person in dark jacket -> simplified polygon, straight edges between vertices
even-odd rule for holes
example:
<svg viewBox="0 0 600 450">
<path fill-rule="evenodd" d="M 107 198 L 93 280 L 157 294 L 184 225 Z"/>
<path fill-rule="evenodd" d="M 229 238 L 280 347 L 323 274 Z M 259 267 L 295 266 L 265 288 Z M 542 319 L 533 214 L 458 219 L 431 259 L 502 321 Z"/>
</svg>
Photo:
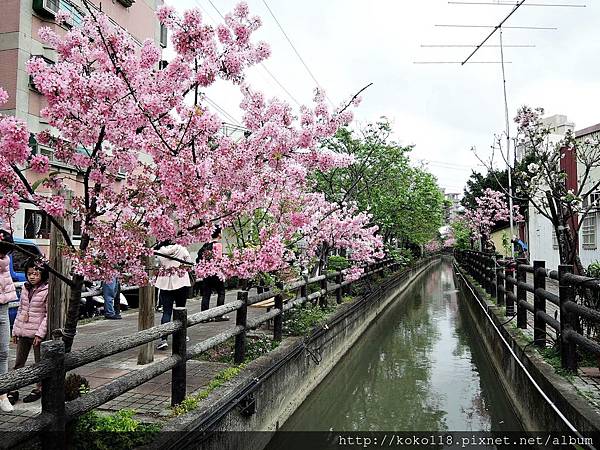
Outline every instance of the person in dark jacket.
<svg viewBox="0 0 600 450">
<path fill-rule="evenodd" d="M 225 282 L 215 275 L 213 275 L 206 278 L 202 281 L 202 291 L 201 312 L 209 309 L 211 296 L 214 290 L 217 294 L 217 307 L 225 304 Z M 221 241 L 221 231 L 218 227 L 212 235 L 212 241 L 204 245 L 199 251 L 197 261 L 198 262 L 202 259 L 219 258 L 222 256 L 223 248 Z M 230 320 L 228 316 L 223 315 L 214 319 L 216 321 L 225 321 Z"/>
</svg>

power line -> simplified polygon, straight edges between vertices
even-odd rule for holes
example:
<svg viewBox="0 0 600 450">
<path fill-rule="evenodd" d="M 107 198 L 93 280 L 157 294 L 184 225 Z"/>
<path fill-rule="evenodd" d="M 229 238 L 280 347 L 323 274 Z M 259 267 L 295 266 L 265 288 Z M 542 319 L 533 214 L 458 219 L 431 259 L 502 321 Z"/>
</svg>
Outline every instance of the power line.
<svg viewBox="0 0 600 450">
<path fill-rule="evenodd" d="M 458 61 L 414 61 L 413 64 L 455 64 L 464 65 L 465 63 L 466 62 Z M 469 61 L 468 64 L 502 64 L 502 62 L 500 61 Z M 510 64 L 513 62 L 504 62 L 504 64 Z"/>
<path fill-rule="evenodd" d="M 267 67 L 262 61 L 260 64 L 265 71 L 276 83 L 298 106 L 301 106 L 300 102 L 294 97 Z M 220 17 L 224 20 L 224 17 L 220 11 L 212 1 L 213 0 L 208 0 L 214 10 L 218 13 Z M 200 7 L 216 25 L 217 21 L 213 19 L 203 6 L 199 2 L 198 0 L 195 0 Z"/>
<path fill-rule="evenodd" d="M 261 62 L 261 65 L 263 68 L 267 73 L 279 86 L 298 106 L 301 106 L 297 99 L 281 84 L 281 83 L 267 68 L 265 64 Z"/>
<path fill-rule="evenodd" d="M 216 103 L 215 101 L 211 100 L 208 96 L 204 95 L 204 99 L 216 109 L 227 119 L 236 123 L 241 126 L 241 122 L 237 120 L 234 116 L 229 113 L 223 108 Z"/>
<path fill-rule="evenodd" d="M 492 28 L 497 29 L 498 25 L 480 25 L 458 24 L 436 24 L 435 27 L 445 27 L 468 28 Z M 559 28 L 553 27 L 546 27 L 524 26 L 505 26 L 502 28 L 509 29 L 516 29 L 539 30 L 556 30 Z"/>
<path fill-rule="evenodd" d="M 223 20 L 225 19 L 224 17 L 219 10 L 214 4 L 212 1 L 213 0 L 208 0 L 211 5 Z"/>
<path fill-rule="evenodd" d="M 454 1 L 449 1 L 448 4 L 467 5 L 482 5 L 505 6 L 515 6 L 515 3 L 505 2 L 476 2 Z M 548 7 L 588 7 L 584 4 L 560 4 L 538 3 L 528 3 L 523 6 Z"/>
<path fill-rule="evenodd" d="M 217 22 L 208 12 L 202 5 L 199 1 L 200 0 L 195 0 L 195 2 L 209 18 L 212 22 L 216 24 Z"/>
<path fill-rule="evenodd" d="M 473 48 L 477 47 L 476 45 L 466 44 L 421 44 L 421 48 Z M 534 48 L 537 46 L 530 44 L 525 44 L 521 45 L 517 44 L 507 44 L 502 47 L 507 48 Z M 486 44 L 479 47 L 484 47 L 497 48 L 501 45 L 490 44 Z"/>
<path fill-rule="evenodd" d="M 296 48 L 282 26 L 267 3 L 266 0 L 262 0 L 264 4 L 275 21 L 281 31 L 290 45 L 301 62 L 317 86 L 321 86 L 312 72 Z M 326 96 L 327 99 L 332 106 L 334 106 L 333 103 L 327 95 Z"/>
</svg>

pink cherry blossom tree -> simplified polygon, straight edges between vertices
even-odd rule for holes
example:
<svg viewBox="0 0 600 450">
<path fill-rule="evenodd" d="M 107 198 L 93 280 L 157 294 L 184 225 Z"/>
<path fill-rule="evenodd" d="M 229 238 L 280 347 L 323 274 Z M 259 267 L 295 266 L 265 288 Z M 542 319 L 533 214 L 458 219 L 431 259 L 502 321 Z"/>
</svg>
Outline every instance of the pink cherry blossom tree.
<svg viewBox="0 0 600 450">
<path fill-rule="evenodd" d="M 479 238 L 483 245 L 490 237 L 491 231 L 493 226 L 500 222 L 505 222 L 509 221 L 510 211 L 506 203 L 504 193 L 487 188 L 480 197 L 476 198 L 477 208 L 473 209 L 468 209 L 465 211 L 464 218 L 468 226 L 471 230 L 474 238 Z M 524 220 L 517 205 L 513 205 L 513 216 L 516 223 L 520 222 Z"/>
<path fill-rule="evenodd" d="M 37 134 L 38 141 L 53 148 L 55 160 L 74 169 L 70 173 L 52 170 L 47 156 L 32 153 L 28 145 L 29 133 L 24 122 L 13 117 L 0 117 L 0 210 L 7 224 L 24 200 L 43 210 L 62 233 L 74 269 L 71 278 L 52 272 L 72 287 L 63 335 L 68 350 L 76 333 L 80 295 L 84 280 L 107 280 L 115 276 L 140 285 L 149 283 L 149 269 L 144 262 L 155 252 L 153 243 L 169 240 L 186 245 L 208 241 L 216 225 L 232 230 L 237 238 L 229 254 L 193 267 L 197 275 L 250 278 L 259 273 L 280 270 L 300 260 L 310 260 L 321 243 L 350 249 L 355 266 L 381 256 L 381 242 L 366 216 L 351 206 L 328 205 L 323 199 L 308 192 L 307 175 L 313 170 L 326 170 L 351 164 L 351 159 L 320 147 L 320 142 L 351 121 L 350 105 L 358 102 L 356 97 L 332 112 L 326 105 L 323 91 L 316 91 L 314 107 L 303 106 L 296 115 L 288 104 L 275 98 L 269 100 L 244 82 L 244 70 L 269 56 L 269 47 L 264 42 L 252 43 L 251 35 L 260 25 L 260 18 L 251 15 L 243 2 L 216 29 L 204 23 L 199 10 L 188 10 L 181 17 L 170 7 L 162 7 L 156 15 L 169 30 L 176 54 L 164 70 L 157 69 L 161 51 L 148 39 L 139 48 L 125 31 L 113 25 L 105 15 L 91 9 L 81 25 L 60 36 L 47 27 L 39 31 L 44 43 L 57 49 L 57 62 L 51 65 L 36 57 L 27 65 L 36 87 L 48 100 L 42 114 L 54 129 Z M 207 107 L 202 91 L 219 79 L 241 86 L 243 120 L 250 133 L 236 142 L 220 134 L 220 118 Z M 82 223 L 81 241 L 77 246 L 58 219 L 67 216 Z M 66 205 L 64 190 L 68 187 L 75 191 L 70 204 Z M 303 238 L 307 242 L 301 252 L 294 252 L 294 243 Z M 6 93 L 0 89 L 0 102 L 6 102 Z"/>
</svg>

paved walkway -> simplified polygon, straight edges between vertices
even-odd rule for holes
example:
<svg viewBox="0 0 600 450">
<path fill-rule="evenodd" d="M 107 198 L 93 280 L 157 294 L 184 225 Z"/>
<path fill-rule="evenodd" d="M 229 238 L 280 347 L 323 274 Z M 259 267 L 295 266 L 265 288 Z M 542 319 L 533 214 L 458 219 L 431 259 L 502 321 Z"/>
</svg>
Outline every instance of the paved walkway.
<svg viewBox="0 0 600 450">
<path fill-rule="evenodd" d="M 156 416 L 165 415 L 169 413 L 171 387 L 170 382 L 171 372 L 169 371 L 103 405 L 98 409 L 108 411 L 116 411 L 126 408 L 132 408 L 142 415 L 147 415 L 150 420 Z M 138 309 L 122 313 L 123 319 L 119 321 L 100 319 L 80 326 L 72 349 L 83 349 L 114 338 L 128 335 L 137 331 Z M 123 375 L 147 366 L 137 365 L 138 348 L 135 348 L 86 365 L 72 371 L 81 375 L 88 379 L 92 390 Z M 187 392 L 192 393 L 202 390 L 216 374 L 225 368 L 227 364 L 190 360 L 187 364 Z M 14 413 L 0 413 L 0 430 L 10 430 L 12 426 L 38 414 L 41 410 L 40 401 L 25 404 L 20 401 L 16 404 Z M 218 334 L 235 324 L 235 313 L 232 313 L 230 322 L 212 322 L 197 325 L 188 329 L 189 344 L 193 344 Z M 200 311 L 200 298 L 187 300 L 188 315 Z M 155 352 L 155 361 L 159 361 L 171 355 L 171 348 Z M 263 314 L 264 310 L 256 308 L 248 308 L 248 317 L 251 318 Z M 9 368 L 13 365 L 17 347 L 11 343 Z M 226 303 L 237 299 L 237 291 L 227 291 Z M 22 398 L 26 395 L 31 389 L 23 388 L 19 392 Z M 155 325 L 160 323 L 161 313 L 155 313 Z M 216 305 L 216 296 L 212 296 L 211 306 Z M 31 352 L 28 364 L 33 364 L 33 352 Z"/>
</svg>

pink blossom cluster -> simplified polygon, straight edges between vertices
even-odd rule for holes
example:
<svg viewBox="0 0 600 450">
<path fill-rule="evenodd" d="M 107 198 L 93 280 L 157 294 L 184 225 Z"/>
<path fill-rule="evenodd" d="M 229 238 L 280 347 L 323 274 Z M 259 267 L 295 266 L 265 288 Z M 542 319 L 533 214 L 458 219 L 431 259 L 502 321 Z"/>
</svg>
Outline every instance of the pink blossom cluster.
<svg viewBox="0 0 600 450">
<path fill-rule="evenodd" d="M 431 253 L 433 253 L 439 251 L 442 247 L 442 245 L 439 240 L 435 239 L 434 239 L 426 243 L 424 247 L 426 252 Z"/>
<path fill-rule="evenodd" d="M 454 236 L 451 236 L 444 240 L 443 245 L 444 248 L 451 248 L 455 246 L 456 244 L 456 240 Z"/>
<path fill-rule="evenodd" d="M 353 264 L 354 269 L 358 268 L 363 263 L 370 263 L 383 257 L 383 241 L 377 233 L 379 227 L 371 224 L 371 215 L 359 211 L 354 204 L 337 205 L 326 201 L 323 194 L 306 194 L 305 199 L 304 211 L 306 223 L 300 230 L 304 245 L 300 249 L 299 258 L 305 267 L 310 266 L 311 261 L 318 256 L 318 252 L 324 248 L 329 249 L 345 249 L 349 259 Z M 356 275 L 362 272 L 354 270 L 350 272 Z"/>
<path fill-rule="evenodd" d="M 487 239 L 490 235 L 492 227 L 499 222 L 508 222 L 510 215 L 510 210 L 506 203 L 504 193 L 487 188 L 481 197 L 476 198 L 477 209 L 467 209 L 464 216 L 467 224 L 476 238 L 483 238 Z M 520 214 L 518 206 L 514 204 L 513 209 L 513 218 L 516 223 L 524 221 L 524 217 Z"/>
<path fill-rule="evenodd" d="M 0 117 L 0 193 L 13 211 L 20 200 L 31 202 L 54 218 L 66 216 L 82 222 L 82 246 L 69 249 L 75 272 L 93 281 L 128 274 L 136 284 L 148 282 L 149 270 L 144 260 L 153 254 L 152 243 L 169 239 L 186 246 L 209 241 L 217 223 L 232 235 L 230 249 L 221 257 L 202 262 L 193 268 L 200 277 L 215 274 L 222 278 L 237 276 L 247 278 L 312 260 L 321 246 L 346 249 L 355 265 L 350 273 L 358 273 L 357 267 L 382 256 L 382 243 L 368 215 L 358 212 L 354 205 L 331 205 L 320 195 L 310 193 L 309 174 L 315 170 L 327 170 L 352 164 L 351 158 L 322 148 L 321 143 L 353 119 L 346 105 L 330 111 L 322 90 L 316 90 L 314 106 L 303 106 L 297 114 L 287 103 L 277 98 L 269 99 L 244 82 L 244 70 L 268 58 L 270 51 L 266 42 L 253 43 L 253 33 L 261 26 L 260 18 L 252 16 L 243 2 L 216 29 L 206 24 L 200 10 L 190 10 L 181 15 L 168 5 L 157 10 L 158 20 L 168 28 L 176 54 L 165 69 L 157 68 L 161 53 L 154 43 L 146 40 L 140 48 L 124 30 L 114 26 L 104 14 L 93 11 L 85 17 L 82 24 L 61 35 L 46 27 L 39 32 L 46 45 L 56 48 L 58 58 L 54 65 L 33 57 L 27 67 L 38 90 L 46 97 L 47 105 L 41 113 L 56 131 L 37 133 L 38 141 L 53 148 L 56 161 L 73 167 L 84 191 L 67 205 L 63 196 L 64 174 L 52 171 L 47 157 L 30 154 L 28 129 L 22 121 L 8 117 Z M 240 106 L 248 133 L 236 141 L 220 134 L 221 122 L 200 91 L 219 80 L 240 85 L 244 97 Z M 16 165 L 43 176 L 40 194 L 20 178 Z M 307 245 L 298 253 L 295 244 L 304 237 Z M 0 89 L 0 100 L 6 100 L 6 93 Z"/>
</svg>

